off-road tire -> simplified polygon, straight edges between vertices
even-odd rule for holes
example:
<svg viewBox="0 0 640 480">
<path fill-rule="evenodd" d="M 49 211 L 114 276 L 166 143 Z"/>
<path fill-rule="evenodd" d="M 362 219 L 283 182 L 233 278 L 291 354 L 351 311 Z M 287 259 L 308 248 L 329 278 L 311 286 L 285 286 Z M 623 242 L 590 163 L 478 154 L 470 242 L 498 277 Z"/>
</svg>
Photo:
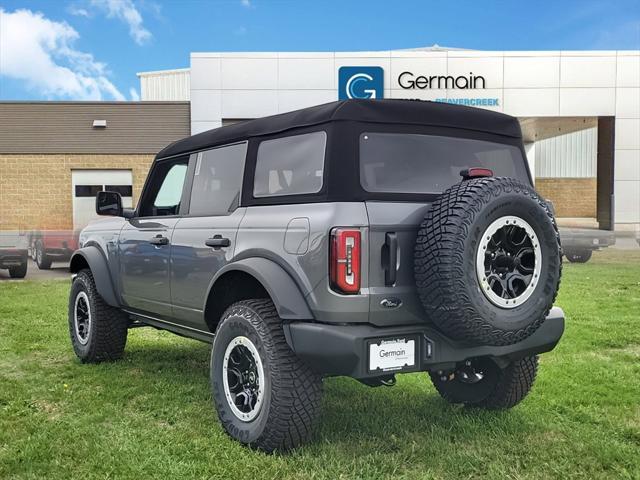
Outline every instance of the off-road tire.
<svg viewBox="0 0 640 480">
<path fill-rule="evenodd" d="M 322 377 L 293 353 L 285 340 L 282 323 L 271 300 L 267 299 L 253 299 L 234 303 L 224 313 L 218 326 L 212 350 L 210 375 L 214 404 L 223 427 L 232 438 L 244 444 L 267 452 L 286 451 L 297 447 L 309 441 L 312 435 L 320 414 L 322 391 Z M 223 377 L 223 362 L 226 348 L 236 336 L 245 336 L 255 345 L 264 369 L 264 399 L 256 418 L 247 422 L 240 420 L 233 412 L 225 395 Z"/>
<path fill-rule="evenodd" d="M 565 250 L 565 256 L 569 262 L 574 263 L 586 263 L 591 259 L 592 255 L 592 251 L 586 249 L 584 250 Z"/>
<path fill-rule="evenodd" d="M 17 266 L 10 267 L 9 270 L 9 274 L 11 278 L 17 279 L 21 279 L 25 277 L 27 273 L 28 265 L 26 261 L 25 262 Z"/>
<path fill-rule="evenodd" d="M 42 242 L 40 240 L 36 242 L 36 264 L 40 270 L 50 270 L 52 263 L 52 259 L 47 255 Z"/>
<path fill-rule="evenodd" d="M 105 361 L 113 361 L 121 358 L 124 352 L 127 338 L 129 320 L 127 315 L 119 309 L 112 307 L 105 302 L 97 291 L 91 271 L 87 269 L 83 269 L 77 274 L 72 283 L 69 301 L 69 312 L 68 317 L 71 342 L 75 353 L 83 363 L 97 363 Z M 83 345 L 79 340 L 75 330 L 74 318 L 75 298 L 82 290 L 88 297 L 91 316 L 91 323 L 87 343 Z"/>
<path fill-rule="evenodd" d="M 463 404 L 493 410 L 508 409 L 513 407 L 523 400 L 532 388 L 537 374 L 538 364 L 538 356 L 531 356 L 512 362 L 503 370 L 494 363 L 495 368 L 488 379 L 492 384 L 480 386 L 481 384 L 461 385 L 454 375 L 453 380 L 446 376 L 447 380 L 443 382 L 442 377 L 435 372 L 430 372 L 431 379 L 436 389 L 441 396 L 450 403 L 457 404 Z"/>
<path fill-rule="evenodd" d="M 453 339 L 478 345 L 507 345 L 519 342 L 529 336 L 543 323 L 556 297 L 561 278 L 562 258 L 559 234 L 554 218 L 546 202 L 531 187 L 511 178 L 496 178 L 490 177 L 464 181 L 449 188 L 433 203 L 419 229 L 414 254 L 414 273 L 419 296 L 428 318 L 444 333 Z M 531 295 L 522 304 L 510 309 L 501 308 L 490 301 L 481 289 L 476 273 L 476 254 L 486 228 L 496 219 L 512 215 L 525 220 L 535 231 L 542 253 L 540 277 Z"/>
</svg>

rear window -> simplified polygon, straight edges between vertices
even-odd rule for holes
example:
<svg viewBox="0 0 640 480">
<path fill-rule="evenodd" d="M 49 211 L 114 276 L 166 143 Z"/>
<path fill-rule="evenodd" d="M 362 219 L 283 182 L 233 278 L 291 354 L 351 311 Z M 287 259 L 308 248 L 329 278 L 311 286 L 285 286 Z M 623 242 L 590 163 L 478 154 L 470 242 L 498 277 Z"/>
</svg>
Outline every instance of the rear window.
<svg viewBox="0 0 640 480">
<path fill-rule="evenodd" d="M 317 193 L 322 189 L 326 139 L 326 133 L 322 131 L 280 138 L 261 142 L 258 149 L 254 186 L 254 197 L 266 197 Z"/>
<path fill-rule="evenodd" d="M 515 146 L 479 140 L 441 136 L 416 134 L 378 133 L 363 133 L 360 138 L 360 181 L 363 188 L 370 192 L 427 194 L 440 193 L 461 180 L 460 171 L 470 167 L 483 167 L 491 169 L 495 176 L 513 177 L 529 183 L 528 177 L 520 149 Z"/>
</svg>

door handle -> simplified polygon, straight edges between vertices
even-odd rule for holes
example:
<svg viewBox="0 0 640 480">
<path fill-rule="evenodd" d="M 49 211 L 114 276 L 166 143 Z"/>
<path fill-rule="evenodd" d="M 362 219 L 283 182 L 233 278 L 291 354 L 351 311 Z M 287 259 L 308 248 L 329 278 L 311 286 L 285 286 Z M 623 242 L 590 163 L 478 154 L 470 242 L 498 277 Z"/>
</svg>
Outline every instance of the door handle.
<svg viewBox="0 0 640 480">
<path fill-rule="evenodd" d="M 229 247 L 231 243 L 229 238 L 224 238 L 219 234 L 205 240 L 205 246 L 211 247 L 215 249 L 219 249 L 223 247 Z"/>
<path fill-rule="evenodd" d="M 396 283 L 397 277 L 398 242 L 397 235 L 396 233 L 388 232 L 385 236 L 385 243 L 384 248 L 386 260 L 383 255 L 383 261 L 385 273 L 385 286 L 392 286 Z"/>
<path fill-rule="evenodd" d="M 169 239 L 160 234 L 158 234 L 149 241 L 152 245 L 158 246 L 167 245 L 169 244 Z"/>
</svg>

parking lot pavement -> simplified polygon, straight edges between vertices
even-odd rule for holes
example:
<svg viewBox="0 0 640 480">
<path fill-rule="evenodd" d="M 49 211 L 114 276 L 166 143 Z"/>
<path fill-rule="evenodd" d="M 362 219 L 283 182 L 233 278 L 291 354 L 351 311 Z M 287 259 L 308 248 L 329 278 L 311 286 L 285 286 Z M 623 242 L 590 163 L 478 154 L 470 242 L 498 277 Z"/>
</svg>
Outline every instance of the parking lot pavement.
<svg viewBox="0 0 640 480">
<path fill-rule="evenodd" d="M 27 274 L 24 280 L 42 281 L 47 280 L 52 280 L 69 279 L 70 277 L 68 267 L 69 269 L 69 262 L 61 262 L 53 263 L 50 270 L 40 270 L 32 260 L 29 260 Z M 22 281 L 15 279 L 11 279 L 9 275 L 9 271 L 5 269 L 0 269 L 0 281 Z"/>
</svg>

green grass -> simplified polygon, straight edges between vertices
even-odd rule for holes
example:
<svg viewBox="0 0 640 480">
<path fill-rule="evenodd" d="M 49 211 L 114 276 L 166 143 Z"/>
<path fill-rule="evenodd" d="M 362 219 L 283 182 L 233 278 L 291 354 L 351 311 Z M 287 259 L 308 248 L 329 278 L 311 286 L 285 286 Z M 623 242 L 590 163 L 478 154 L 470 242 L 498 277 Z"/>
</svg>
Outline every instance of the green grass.
<svg viewBox="0 0 640 480">
<path fill-rule="evenodd" d="M 567 314 L 567 332 L 556 350 L 542 357 L 538 379 L 530 396 L 512 411 L 496 413 L 451 406 L 439 398 L 424 373 L 400 376 L 396 387 L 371 389 L 349 379 L 326 379 L 322 425 L 313 444 L 287 455 L 267 455 L 244 448 L 225 435 L 212 408 L 208 380 L 209 346 L 148 328 L 131 331 L 124 360 L 111 364 L 81 365 L 74 356 L 69 343 L 66 318 L 68 282 L 0 282 L 0 478 L 188 478 L 314 478 L 517 478 L 640 478 L 640 255 L 610 251 L 596 254 L 590 263 L 581 265 L 566 264 L 558 303 Z"/>
</svg>

